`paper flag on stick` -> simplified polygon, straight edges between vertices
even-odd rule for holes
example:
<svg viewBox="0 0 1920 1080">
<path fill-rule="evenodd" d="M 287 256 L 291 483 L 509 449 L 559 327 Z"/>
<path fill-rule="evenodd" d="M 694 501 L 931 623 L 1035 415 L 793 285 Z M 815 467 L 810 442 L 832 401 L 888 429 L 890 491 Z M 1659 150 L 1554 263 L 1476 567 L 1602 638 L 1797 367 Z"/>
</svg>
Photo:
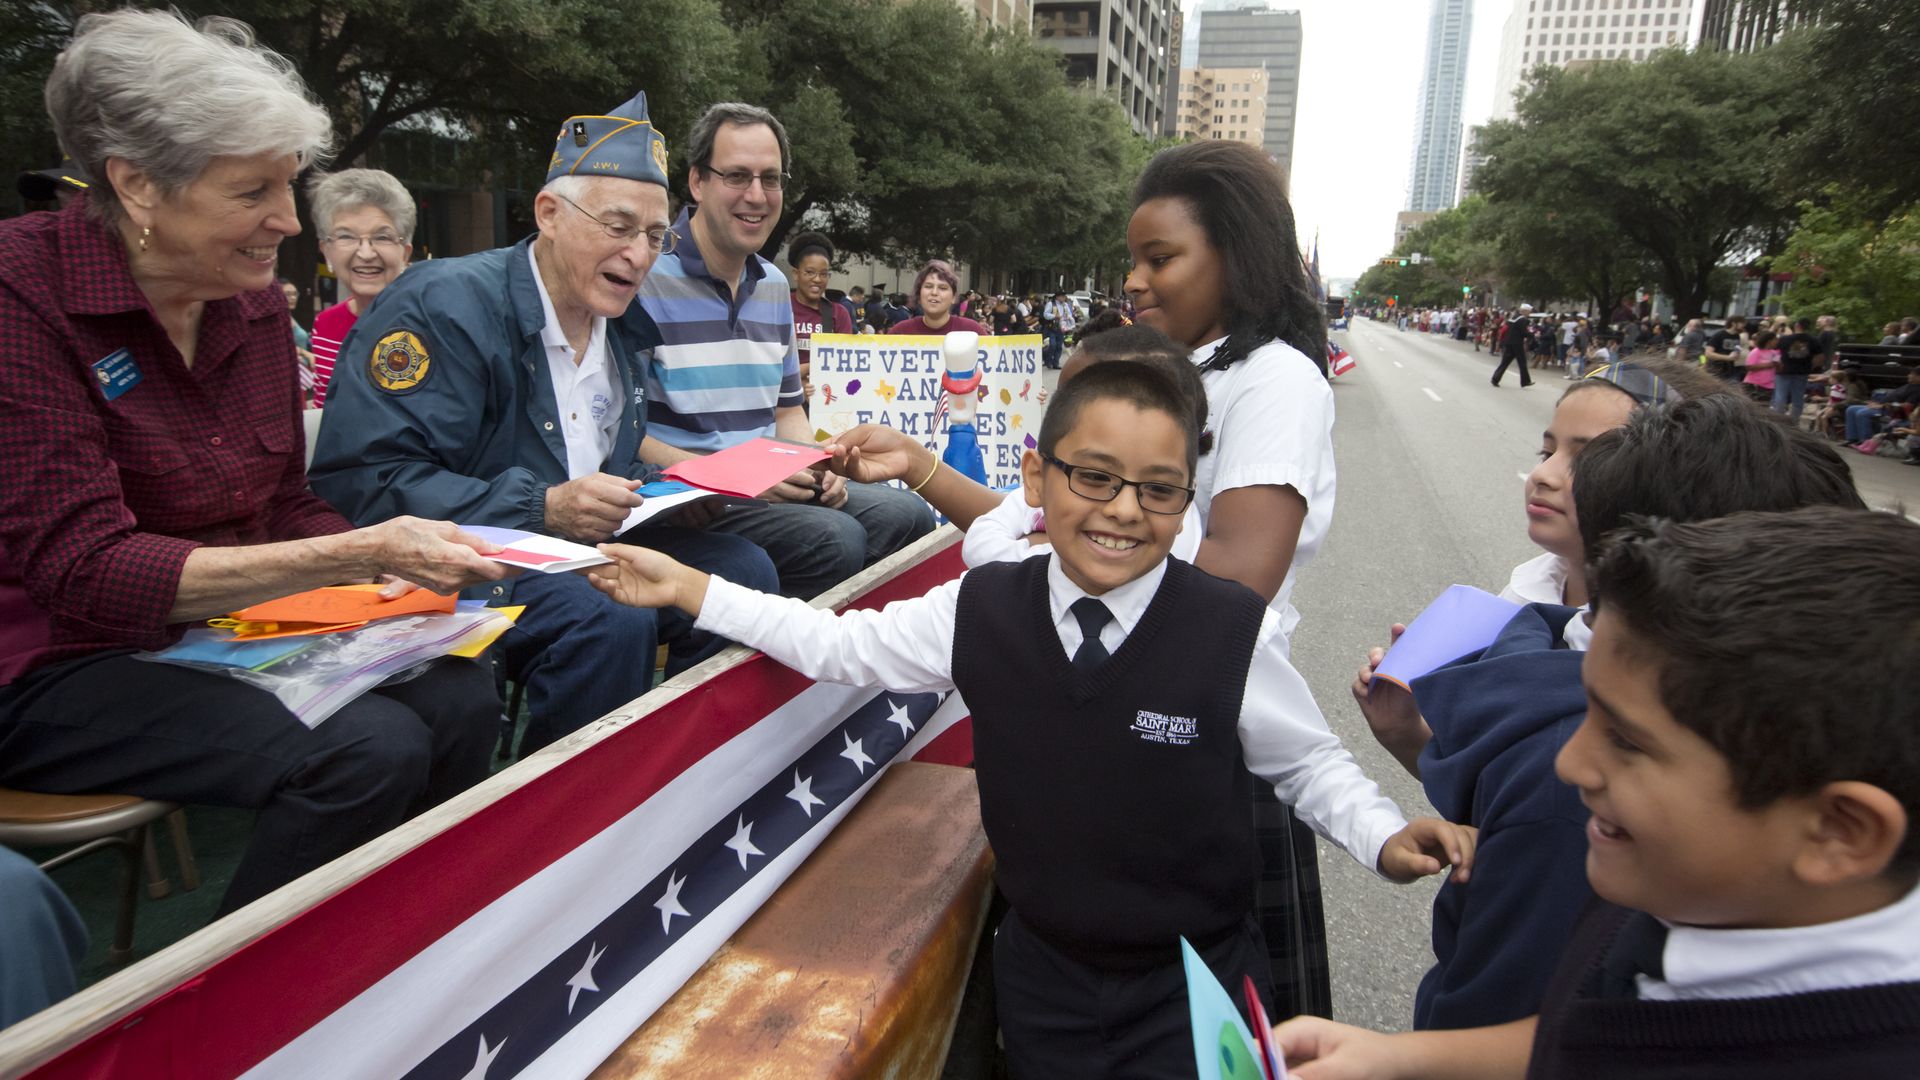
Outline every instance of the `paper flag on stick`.
<svg viewBox="0 0 1920 1080">
<path fill-rule="evenodd" d="M 1410 691 L 1412 681 L 1468 654 L 1487 648 L 1522 606 L 1469 586 L 1456 584 L 1449 587 L 1417 617 L 1388 652 L 1375 672 L 1375 679 L 1384 679 Z"/>
<path fill-rule="evenodd" d="M 1255 1048 L 1257 1042 L 1222 985 L 1183 936 L 1181 946 L 1186 976 L 1198 1080 L 1266 1080 Z"/>
</svg>

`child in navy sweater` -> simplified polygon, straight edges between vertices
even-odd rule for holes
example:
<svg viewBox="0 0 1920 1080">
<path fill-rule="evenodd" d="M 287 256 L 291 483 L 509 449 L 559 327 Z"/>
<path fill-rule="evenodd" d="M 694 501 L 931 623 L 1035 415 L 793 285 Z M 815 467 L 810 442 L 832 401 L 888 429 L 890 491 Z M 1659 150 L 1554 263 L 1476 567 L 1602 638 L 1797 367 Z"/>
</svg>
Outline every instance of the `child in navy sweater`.
<svg viewBox="0 0 1920 1080">
<path fill-rule="evenodd" d="M 643 549 L 604 545 L 615 564 L 592 571 L 603 591 L 634 606 L 674 605 L 815 679 L 907 691 L 960 690 L 972 711 L 982 817 L 1011 909 L 995 940 L 995 977 L 1003 1038 L 1016 1077 L 1191 1077 L 1194 1061 L 1178 939 L 1185 936 L 1228 986 L 1268 984 L 1265 944 L 1253 919 L 1255 860 L 1248 806 L 1256 776 L 1325 837 L 1383 876 L 1404 882 L 1453 864 L 1463 877 L 1471 857 L 1472 833 L 1431 818 L 1408 824 L 1329 731 L 1302 678 L 1287 662 L 1277 615 L 1252 591 L 1167 557 L 1192 494 L 1199 428 L 1191 404 L 1168 375 L 1149 364 L 1118 363 L 1090 367 L 1055 398 L 1022 468 L 1025 491 L 1045 513 L 1053 551 L 1044 557 L 980 567 L 920 598 L 840 615 L 735 586 Z"/>
<path fill-rule="evenodd" d="M 1596 616 L 1583 671 L 1588 711 L 1555 765 L 1588 810 L 1586 873 L 1598 897 L 1576 930 L 1537 1015 L 1499 1026 L 1385 1036 L 1310 1017 L 1288 1021 L 1276 1033 L 1299 1080 L 1358 1078 L 1692 1078 L 1845 1077 L 1851 1080 L 1909 1080 L 1920 1073 L 1920 801 L 1920 592 L 1920 528 L 1895 514 L 1814 506 L 1784 513 L 1743 513 L 1689 525 L 1644 518 L 1609 537 L 1593 567 Z M 1813 691 L 1783 674 L 1807 665 L 1807 644 L 1839 624 L 1874 627 L 1848 643 L 1849 676 Z"/>
</svg>

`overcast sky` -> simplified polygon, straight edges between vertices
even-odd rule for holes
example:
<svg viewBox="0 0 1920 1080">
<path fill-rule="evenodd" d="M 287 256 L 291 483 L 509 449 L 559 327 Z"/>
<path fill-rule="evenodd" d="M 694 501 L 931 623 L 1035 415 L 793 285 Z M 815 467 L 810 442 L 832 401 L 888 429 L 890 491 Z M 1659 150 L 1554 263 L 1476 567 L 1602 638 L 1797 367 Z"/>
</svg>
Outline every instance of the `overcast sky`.
<svg viewBox="0 0 1920 1080">
<path fill-rule="evenodd" d="M 1416 102 L 1424 59 L 1430 0 L 1270 0 L 1268 7 L 1302 12 L 1303 52 L 1292 170 L 1292 200 L 1303 248 L 1309 248 L 1318 228 L 1322 269 L 1326 277 L 1354 277 L 1391 249 L 1394 215 L 1404 208 L 1412 156 Z M 1474 0 L 1463 124 L 1481 123 L 1490 115 L 1501 31 L 1514 0 Z M 1183 0 L 1189 34 L 1197 31 L 1196 0 Z"/>
</svg>

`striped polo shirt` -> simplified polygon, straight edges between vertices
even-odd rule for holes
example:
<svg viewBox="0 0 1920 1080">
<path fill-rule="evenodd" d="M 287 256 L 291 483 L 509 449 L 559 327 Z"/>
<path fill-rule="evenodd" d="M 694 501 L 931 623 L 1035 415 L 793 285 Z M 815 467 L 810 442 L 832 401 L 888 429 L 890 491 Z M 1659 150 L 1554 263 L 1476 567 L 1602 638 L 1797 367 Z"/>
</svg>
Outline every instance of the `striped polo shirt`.
<svg viewBox="0 0 1920 1080">
<path fill-rule="evenodd" d="M 775 409 L 802 405 L 802 399 L 788 282 L 775 266 L 755 254 L 746 263 L 739 293 L 709 274 L 691 231 L 691 206 L 675 221 L 676 249 L 659 257 L 639 288 L 639 302 L 657 325 L 663 343 L 654 350 L 647 366 L 648 402 L 647 433 L 675 447 L 700 453 L 724 449 L 758 436 L 775 434 Z"/>
</svg>

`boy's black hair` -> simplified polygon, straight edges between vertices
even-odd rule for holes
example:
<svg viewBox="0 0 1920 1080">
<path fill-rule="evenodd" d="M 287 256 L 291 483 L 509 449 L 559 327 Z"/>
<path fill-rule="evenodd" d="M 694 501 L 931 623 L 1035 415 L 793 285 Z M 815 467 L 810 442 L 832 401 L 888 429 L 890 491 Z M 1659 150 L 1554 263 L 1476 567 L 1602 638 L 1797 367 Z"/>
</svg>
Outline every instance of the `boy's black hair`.
<svg viewBox="0 0 1920 1080">
<path fill-rule="evenodd" d="M 1678 723 L 1700 735 L 1728 760 L 1738 805 L 1751 810 L 1840 781 L 1865 781 L 1898 799 L 1910 821 L 1892 867 L 1905 875 L 1920 870 L 1920 681 L 1920 573 L 1920 527 L 1893 513 L 1814 507 L 1779 513 L 1740 513 L 1696 524 L 1637 519 L 1608 539 L 1592 566 L 1595 607 L 1624 622 L 1630 649 L 1646 654 L 1658 665 L 1661 702 Z M 1809 671 L 1809 643 L 1844 633 L 1841 669 L 1815 686 L 1787 673 Z"/>
<path fill-rule="evenodd" d="M 808 231 L 800 234 L 791 241 L 787 254 L 787 263 L 797 269 L 801 261 L 809 254 L 820 253 L 831 263 L 836 253 L 834 247 L 825 235 L 816 231 Z"/>
<path fill-rule="evenodd" d="M 1573 499 L 1584 550 L 1598 552 L 1603 536 L 1626 523 L 1628 515 L 1658 517 L 1676 521 L 1706 520 L 1741 511 L 1782 511 L 1817 505 L 1864 509 L 1847 465 L 1827 442 L 1738 396 L 1721 394 L 1632 411 L 1625 425 L 1596 436 L 1573 462 Z"/>
<path fill-rule="evenodd" d="M 1211 450 L 1212 434 L 1206 430 L 1208 402 L 1204 383 L 1186 348 L 1155 328 L 1139 325 L 1122 324 L 1082 338 L 1074 351 L 1076 356 L 1085 355 L 1093 363 L 1124 360 L 1151 364 L 1170 377 L 1189 400 L 1199 432 L 1197 452 L 1202 457 Z"/>
<path fill-rule="evenodd" d="M 1294 218 L 1281 173 L 1261 150 L 1235 141 L 1205 139 L 1162 150 L 1151 159 L 1134 186 L 1132 207 L 1157 199 L 1172 198 L 1184 201 L 1222 260 L 1224 288 L 1221 322 L 1229 335 L 1205 365 L 1210 370 L 1222 370 L 1243 359 L 1268 341 L 1280 340 L 1300 351 L 1325 375 L 1327 371 L 1325 309 L 1316 296 L 1297 242 Z"/>
<path fill-rule="evenodd" d="M 1199 428 L 1191 400 L 1167 371 L 1153 363 L 1096 363 L 1081 372 L 1051 400 L 1038 434 L 1037 449 L 1042 455 L 1055 456 L 1057 445 L 1076 425 L 1085 406 L 1095 401 L 1118 400 L 1142 410 L 1161 411 L 1172 417 L 1182 430 L 1186 451 L 1185 465 L 1190 484 L 1197 464 Z"/>
</svg>

